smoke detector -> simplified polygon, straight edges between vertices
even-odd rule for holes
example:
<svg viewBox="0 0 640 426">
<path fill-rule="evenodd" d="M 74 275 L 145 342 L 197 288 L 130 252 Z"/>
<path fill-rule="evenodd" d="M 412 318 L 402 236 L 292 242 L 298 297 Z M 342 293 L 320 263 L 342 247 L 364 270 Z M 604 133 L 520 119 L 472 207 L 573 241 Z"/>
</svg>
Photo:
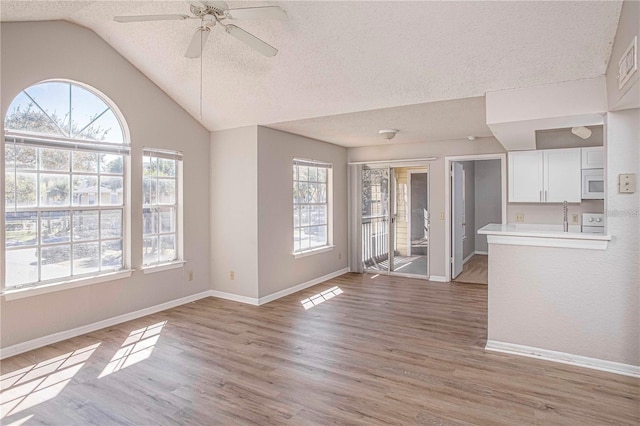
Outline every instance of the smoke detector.
<svg viewBox="0 0 640 426">
<path fill-rule="evenodd" d="M 379 134 L 385 139 L 388 141 L 394 138 L 398 132 L 400 130 L 394 129 L 381 129 L 383 130 L 379 130 Z"/>
</svg>

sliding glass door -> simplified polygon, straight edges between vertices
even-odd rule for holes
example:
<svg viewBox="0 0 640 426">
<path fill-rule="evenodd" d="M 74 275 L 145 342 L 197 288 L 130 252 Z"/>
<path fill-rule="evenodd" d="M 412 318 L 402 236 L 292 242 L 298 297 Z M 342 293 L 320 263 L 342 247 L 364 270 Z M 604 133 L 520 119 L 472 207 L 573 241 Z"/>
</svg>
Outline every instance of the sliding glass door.
<svg viewBox="0 0 640 426">
<path fill-rule="evenodd" d="M 428 202 L 428 176 L 426 168 L 410 167 L 383 167 L 377 168 L 364 166 L 362 173 L 362 260 L 367 271 L 424 277 L 428 277 L 428 230 L 429 225 Z"/>
</svg>

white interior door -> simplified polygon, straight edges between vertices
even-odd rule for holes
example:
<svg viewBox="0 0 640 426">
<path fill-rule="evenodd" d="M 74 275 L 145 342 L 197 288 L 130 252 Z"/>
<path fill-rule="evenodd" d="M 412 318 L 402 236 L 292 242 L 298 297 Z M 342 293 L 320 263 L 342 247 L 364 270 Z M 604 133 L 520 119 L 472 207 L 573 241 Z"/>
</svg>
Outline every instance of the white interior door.
<svg viewBox="0 0 640 426">
<path fill-rule="evenodd" d="M 454 279 L 463 271 L 463 247 L 465 232 L 464 228 L 465 224 L 464 185 L 464 174 L 462 164 L 453 161 L 452 166 L 452 198 L 451 202 L 452 212 L 452 252 L 451 273 L 452 279 Z"/>
</svg>

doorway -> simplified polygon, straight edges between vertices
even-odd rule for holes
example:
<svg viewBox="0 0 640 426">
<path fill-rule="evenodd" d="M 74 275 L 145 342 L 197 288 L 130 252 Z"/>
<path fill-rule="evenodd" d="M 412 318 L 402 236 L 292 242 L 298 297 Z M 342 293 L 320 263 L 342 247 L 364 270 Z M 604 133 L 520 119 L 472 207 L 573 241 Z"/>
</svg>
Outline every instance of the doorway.
<svg viewBox="0 0 640 426">
<path fill-rule="evenodd" d="M 479 158 L 454 158 L 448 160 L 450 173 L 449 234 L 450 262 L 449 279 L 459 282 L 482 284 L 488 284 L 488 248 L 486 236 L 476 233 L 479 229 L 490 223 L 503 223 L 506 208 L 504 167 L 503 156 L 496 158 L 481 158 L 486 156 Z"/>
<path fill-rule="evenodd" d="M 365 269 L 369 272 L 390 274 L 422 278 L 429 278 L 429 211 L 428 170 L 425 166 L 407 167 L 372 167 L 364 165 L 362 172 L 362 259 Z"/>
</svg>

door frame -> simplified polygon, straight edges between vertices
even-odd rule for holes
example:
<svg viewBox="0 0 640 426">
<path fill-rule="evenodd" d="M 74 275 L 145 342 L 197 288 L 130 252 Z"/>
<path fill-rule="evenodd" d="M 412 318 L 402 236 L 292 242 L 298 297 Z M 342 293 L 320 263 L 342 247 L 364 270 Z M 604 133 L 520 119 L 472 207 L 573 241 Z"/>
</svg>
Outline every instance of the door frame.
<svg viewBox="0 0 640 426">
<path fill-rule="evenodd" d="M 454 156 L 445 156 L 445 210 L 444 214 L 445 226 L 445 282 L 451 282 L 451 228 L 452 220 L 451 216 L 452 212 L 451 205 L 452 200 L 451 179 L 451 162 L 486 160 L 500 160 L 501 176 L 501 195 L 502 225 L 507 223 L 507 153 L 498 153 L 496 154 L 482 154 Z"/>
</svg>

